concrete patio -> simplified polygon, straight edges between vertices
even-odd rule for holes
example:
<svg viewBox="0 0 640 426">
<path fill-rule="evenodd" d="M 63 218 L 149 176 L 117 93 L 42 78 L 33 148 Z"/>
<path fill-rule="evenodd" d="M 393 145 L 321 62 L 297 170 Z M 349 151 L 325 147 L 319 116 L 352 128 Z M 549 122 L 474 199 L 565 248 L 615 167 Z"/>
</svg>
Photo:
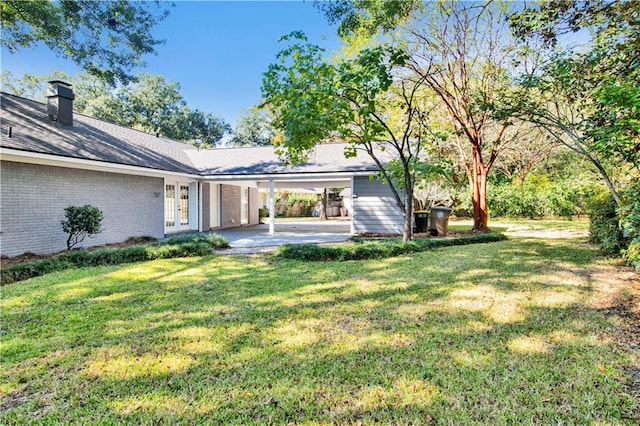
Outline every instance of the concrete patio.
<svg viewBox="0 0 640 426">
<path fill-rule="evenodd" d="M 285 244 L 310 244 L 340 242 L 348 240 L 351 236 L 351 226 L 349 221 L 318 221 L 310 222 L 293 222 L 275 223 L 275 234 L 269 234 L 269 224 L 253 225 L 217 230 L 213 232 L 226 238 L 231 246 L 230 250 L 221 251 L 220 253 L 248 253 L 268 251 Z"/>
</svg>

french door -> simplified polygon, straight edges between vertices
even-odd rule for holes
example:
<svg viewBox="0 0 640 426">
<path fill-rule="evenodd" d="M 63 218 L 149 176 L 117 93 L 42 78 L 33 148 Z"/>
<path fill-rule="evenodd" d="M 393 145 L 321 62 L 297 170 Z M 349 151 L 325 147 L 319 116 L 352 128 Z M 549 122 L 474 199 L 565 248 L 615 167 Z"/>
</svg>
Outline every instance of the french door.
<svg viewBox="0 0 640 426">
<path fill-rule="evenodd" d="M 186 183 L 172 182 L 165 182 L 165 232 L 173 232 L 192 229 L 193 225 L 191 222 L 192 212 L 191 211 L 192 203 L 190 199 L 193 195 L 191 186 Z"/>
</svg>

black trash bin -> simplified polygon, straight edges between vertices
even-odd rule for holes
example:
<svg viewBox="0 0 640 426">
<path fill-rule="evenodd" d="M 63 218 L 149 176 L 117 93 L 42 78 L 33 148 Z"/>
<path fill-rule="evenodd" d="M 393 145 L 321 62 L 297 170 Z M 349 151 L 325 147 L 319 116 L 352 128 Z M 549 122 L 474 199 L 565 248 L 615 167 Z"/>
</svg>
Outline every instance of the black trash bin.
<svg viewBox="0 0 640 426">
<path fill-rule="evenodd" d="M 451 208 L 439 206 L 435 206 L 430 208 L 430 225 L 429 230 L 431 236 L 446 236 L 448 228 L 448 222 L 449 216 L 452 210 Z"/>
<path fill-rule="evenodd" d="M 415 232 L 422 233 L 428 232 L 427 231 L 428 215 L 428 211 L 424 210 L 414 211 L 414 224 Z"/>
</svg>

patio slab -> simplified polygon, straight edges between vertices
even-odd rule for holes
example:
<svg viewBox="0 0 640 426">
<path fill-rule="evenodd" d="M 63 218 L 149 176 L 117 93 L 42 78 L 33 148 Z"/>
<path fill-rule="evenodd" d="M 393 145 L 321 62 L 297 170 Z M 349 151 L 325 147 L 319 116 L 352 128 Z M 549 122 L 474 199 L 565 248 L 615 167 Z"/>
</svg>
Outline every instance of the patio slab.
<svg viewBox="0 0 640 426">
<path fill-rule="evenodd" d="M 328 221 L 327 222 L 288 222 L 275 224 L 275 234 L 269 234 L 269 228 L 268 224 L 253 225 L 217 230 L 213 232 L 226 238 L 232 249 L 247 249 L 264 248 L 261 250 L 252 250 L 248 252 L 267 251 L 285 244 L 315 244 L 347 241 L 352 235 L 349 222 Z M 236 254 L 245 250 L 234 250 Z"/>
</svg>

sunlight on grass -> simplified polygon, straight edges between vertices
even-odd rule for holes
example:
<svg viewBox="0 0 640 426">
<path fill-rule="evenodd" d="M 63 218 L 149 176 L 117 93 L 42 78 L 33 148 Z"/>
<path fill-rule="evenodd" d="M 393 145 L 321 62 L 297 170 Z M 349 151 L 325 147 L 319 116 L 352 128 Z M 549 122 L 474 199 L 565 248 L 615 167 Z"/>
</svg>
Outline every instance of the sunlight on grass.
<svg viewBox="0 0 640 426">
<path fill-rule="evenodd" d="M 497 289 L 492 286 L 485 285 L 481 286 L 468 286 L 466 288 L 453 291 L 448 297 L 437 304 L 443 311 L 458 310 L 483 313 L 489 320 L 501 324 L 508 324 L 523 321 L 526 317 L 522 304 L 522 300 L 527 298 L 527 293 L 510 292 L 506 293 Z"/>
<path fill-rule="evenodd" d="M 552 271 L 554 272 L 543 275 L 539 280 L 547 285 L 579 287 L 583 287 L 589 285 L 587 277 L 579 275 L 572 271 L 572 265 L 566 265 L 566 267 L 559 266 L 558 270 Z"/>
<path fill-rule="evenodd" d="M 217 330 L 211 328 L 191 326 L 179 328 L 166 333 L 167 340 L 172 342 L 174 347 L 182 352 L 190 355 L 220 353 L 224 350 L 224 345 L 217 339 Z"/>
<path fill-rule="evenodd" d="M 88 295 L 93 290 L 88 286 L 74 286 L 74 287 L 62 292 L 58 293 L 56 300 L 62 302 L 76 299 L 81 296 Z"/>
<path fill-rule="evenodd" d="M 548 352 L 549 348 L 549 343 L 541 336 L 523 336 L 511 340 L 508 344 L 509 349 L 516 353 L 527 354 L 540 354 Z"/>
<path fill-rule="evenodd" d="M 400 378 L 388 386 L 369 386 L 359 391 L 349 405 L 352 405 L 355 412 L 364 412 L 378 410 L 385 407 L 412 407 L 413 409 L 428 408 L 434 397 L 438 392 L 437 388 L 426 381 L 413 379 Z"/>
<path fill-rule="evenodd" d="M 4 297 L 0 297 L 0 309 L 4 310 L 5 309 L 9 310 L 18 309 L 27 309 L 31 304 L 28 298 L 19 296 L 17 297 L 8 297 L 2 296 Z"/>
<path fill-rule="evenodd" d="M 158 391 L 141 394 L 137 394 L 133 397 L 116 399 L 109 404 L 110 409 L 116 412 L 124 415 L 128 415 L 136 413 L 151 413 L 162 416 L 168 416 L 183 415 L 190 413 L 198 412 L 199 410 L 195 410 L 192 404 L 190 395 L 170 395 L 165 392 Z"/>
<path fill-rule="evenodd" d="M 543 290 L 532 293 L 529 304 L 532 306 L 552 308 L 566 307 L 578 302 L 582 297 L 574 290 L 568 290 L 558 289 L 556 290 Z"/>
<path fill-rule="evenodd" d="M 548 340 L 555 344 L 561 344 L 567 346 L 604 346 L 613 342 L 610 336 L 599 336 L 591 334 L 581 334 L 579 335 L 574 332 L 567 330 L 558 330 L 549 334 Z"/>
<path fill-rule="evenodd" d="M 474 287 L 462 289 L 451 292 L 446 303 L 449 309 L 461 309 L 471 311 L 487 311 L 493 306 L 498 293 L 496 289 L 490 286 L 478 286 Z"/>
<path fill-rule="evenodd" d="M 145 376 L 158 376 L 186 371 L 195 361 L 193 357 L 174 353 L 149 353 L 137 355 L 121 353 L 125 351 L 117 348 L 104 351 L 97 351 L 93 356 L 94 360 L 87 363 L 83 369 L 83 375 L 90 377 L 105 379 L 128 379 Z"/>
<path fill-rule="evenodd" d="M 113 279 L 130 281 L 151 280 L 157 279 L 167 275 L 168 272 L 174 268 L 179 270 L 181 264 L 175 261 L 175 259 L 164 259 L 159 262 L 146 262 L 139 264 L 127 265 L 109 274 L 109 277 Z"/>
<path fill-rule="evenodd" d="M 303 319 L 305 320 L 289 321 L 276 323 L 269 335 L 278 346 L 280 348 L 285 351 L 293 351 L 293 352 L 319 342 L 324 332 L 325 321 L 317 319 Z"/>
<path fill-rule="evenodd" d="M 91 299 L 92 301 L 101 302 L 108 302 L 117 301 L 129 298 L 134 294 L 131 292 L 123 292 L 121 293 L 114 293 L 107 295 L 95 297 Z"/>
<path fill-rule="evenodd" d="M 490 354 L 485 354 L 473 353 L 468 349 L 464 349 L 453 354 L 453 360 L 457 363 L 463 366 L 471 368 L 481 368 L 489 364 L 494 360 Z"/>
</svg>

